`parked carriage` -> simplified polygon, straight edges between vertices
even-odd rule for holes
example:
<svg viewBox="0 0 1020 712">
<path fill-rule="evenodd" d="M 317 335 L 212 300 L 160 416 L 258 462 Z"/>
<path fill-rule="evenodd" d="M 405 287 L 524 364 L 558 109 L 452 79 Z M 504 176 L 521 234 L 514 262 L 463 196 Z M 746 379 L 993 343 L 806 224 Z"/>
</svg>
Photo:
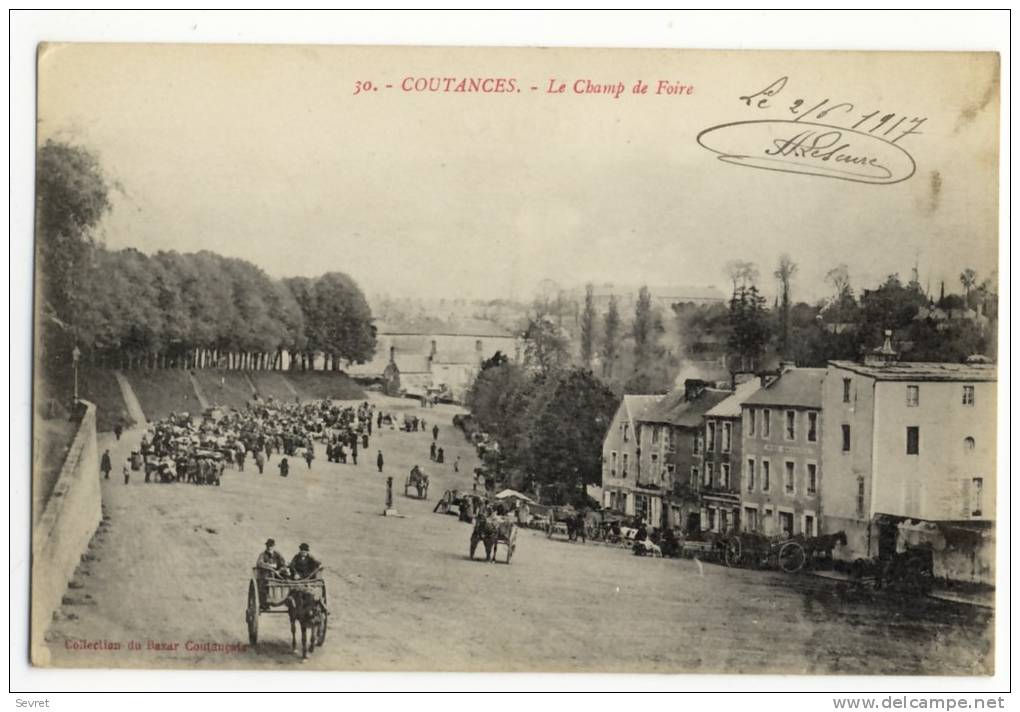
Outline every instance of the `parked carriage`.
<svg viewBox="0 0 1020 712">
<path fill-rule="evenodd" d="M 925 595 L 930 592 L 934 581 L 934 556 L 932 547 L 927 544 L 916 546 L 908 546 L 905 551 L 892 554 L 883 558 L 857 559 L 850 566 L 850 582 L 855 587 L 870 586 L 877 590 L 884 589 L 914 595 Z"/>
<path fill-rule="evenodd" d="M 723 555 L 726 566 L 750 568 L 767 568 L 776 567 L 788 573 L 795 573 L 803 569 L 807 558 L 806 551 L 800 539 L 768 537 L 754 532 L 739 532 L 731 535 L 722 540 Z"/>
<path fill-rule="evenodd" d="M 408 490 L 413 487 L 416 490 L 418 499 L 428 500 L 429 476 L 421 468 L 416 465 L 410 471 L 404 485 L 404 493 L 405 497 L 409 497 Z"/>
<path fill-rule="evenodd" d="M 303 579 L 289 579 L 281 577 L 270 577 L 259 580 L 259 569 L 255 568 L 249 583 L 245 616 L 250 644 L 258 645 L 259 616 L 264 614 L 275 615 L 290 613 L 287 603 L 293 592 L 309 592 L 320 607 L 319 612 L 321 622 L 317 630 L 313 631 L 315 646 L 320 646 L 325 642 L 328 620 L 327 593 L 325 581 L 321 578 Z"/>
</svg>

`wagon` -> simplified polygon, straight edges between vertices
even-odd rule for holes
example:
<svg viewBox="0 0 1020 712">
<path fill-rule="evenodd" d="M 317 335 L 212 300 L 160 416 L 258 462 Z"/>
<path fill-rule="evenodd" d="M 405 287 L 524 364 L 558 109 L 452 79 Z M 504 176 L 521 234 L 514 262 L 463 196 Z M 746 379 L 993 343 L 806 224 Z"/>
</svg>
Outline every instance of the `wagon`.
<svg viewBox="0 0 1020 712">
<path fill-rule="evenodd" d="M 404 493 L 405 497 L 410 497 L 408 493 L 411 488 L 415 488 L 419 499 L 428 500 L 429 476 L 420 468 L 416 465 L 410 472 L 404 484 Z"/>
<path fill-rule="evenodd" d="M 311 592 L 322 605 L 322 621 L 315 643 L 319 647 L 325 642 L 328 618 L 327 593 L 325 582 L 322 578 L 292 580 L 272 577 L 260 580 L 258 568 L 254 568 L 249 582 L 245 615 L 250 645 L 257 645 L 258 639 L 259 617 L 264 614 L 276 615 L 289 613 L 285 603 L 292 590 L 305 590 Z"/>
<path fill-rule="evenodd" d="M 787 573 L 796 573 L 804 567 L 806 560 L 806 553 L 803 545 L 799 540 L 791 538 L 771 538 L 752 532 L 740 532 L 721 541 L 726 566 L 737 567 L 765 568 L 773 565 Z"/>
</svg>

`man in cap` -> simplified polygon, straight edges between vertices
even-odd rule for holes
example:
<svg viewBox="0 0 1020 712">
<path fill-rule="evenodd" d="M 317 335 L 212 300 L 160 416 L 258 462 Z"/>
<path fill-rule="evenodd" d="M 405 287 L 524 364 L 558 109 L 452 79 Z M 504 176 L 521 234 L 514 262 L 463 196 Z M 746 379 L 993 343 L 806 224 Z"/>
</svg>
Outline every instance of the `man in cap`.
<svg viewBox="0 0 1020 712">
<path fill-rule="evenodd" d="M 276 578 L 280 570 L 286 567 L 286 562 L 284 558 L 275 548 L 275 540 L 270 538 L 265 541 L 265 550 L 259 554 L 256 564 L 256 572 L 263 609 L 268 608 L 267 598 L 268 594 L 267 579 Z"/>
<path fill-rule="evenodd" d="M 305 579 L 314 578 L 322 568 L 322 564 L 309 553 L 311 547 L 306 543 L 300 543 L 298 554 L 294 557 L 290 563 L 290 568 L 296 579 Z"/>
</svg>

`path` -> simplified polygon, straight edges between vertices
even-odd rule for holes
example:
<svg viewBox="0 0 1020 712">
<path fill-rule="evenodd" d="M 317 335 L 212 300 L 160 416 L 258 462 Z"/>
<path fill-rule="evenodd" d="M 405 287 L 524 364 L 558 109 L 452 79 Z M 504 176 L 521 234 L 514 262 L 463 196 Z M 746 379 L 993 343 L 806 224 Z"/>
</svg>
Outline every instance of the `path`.
<svg viewBox="0 0 1020 712">
<path fill-rule="evenodd" d="M 114 375 L 119 387 L 123 401 L 130 417 L 138 426 L 143 426 L 147 423 L 147 419 L 130 382 L 124 374 L 119 370 L 115 370 Z"/>
</svg>

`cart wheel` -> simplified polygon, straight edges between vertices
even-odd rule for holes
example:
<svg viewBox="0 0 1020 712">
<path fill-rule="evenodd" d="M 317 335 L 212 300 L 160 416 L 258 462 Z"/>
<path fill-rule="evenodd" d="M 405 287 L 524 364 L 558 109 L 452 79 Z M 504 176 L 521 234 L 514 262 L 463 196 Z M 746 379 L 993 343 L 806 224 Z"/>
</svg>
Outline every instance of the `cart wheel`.
<svg viewBox="0 0 1020 712">
<path fill-rule="evenodd" d="M 322 621 L 318 633 L 316 641 L 316 646 L 320 647 L 323 645 L 326 638 L 328 623 L 328 611 L 324 605 L 322 605 Z"/>
<path fill-rule="evenodd" d="M 742 549 L 740 539 L 733 538 L 725 544 L 724 557 L 725 564 L 730 567 L 737 567 L 741 564 Z"/>
<path fill-rule="evenodd" d="M 779 552 L 779 565 L 782 570 L 787 573 L 795 573 L 801 570 L 805 564 L 806 556 L 804 549 L 798 542 L 788 542 L 782 546 Z"/>
<path fill-rule="evenodd" d="M 256 581 L 249 581 L 248 602 L 245 615 L 250 645 L 257 645 L 259 607 L 258 592 Z"/>
</svg>

